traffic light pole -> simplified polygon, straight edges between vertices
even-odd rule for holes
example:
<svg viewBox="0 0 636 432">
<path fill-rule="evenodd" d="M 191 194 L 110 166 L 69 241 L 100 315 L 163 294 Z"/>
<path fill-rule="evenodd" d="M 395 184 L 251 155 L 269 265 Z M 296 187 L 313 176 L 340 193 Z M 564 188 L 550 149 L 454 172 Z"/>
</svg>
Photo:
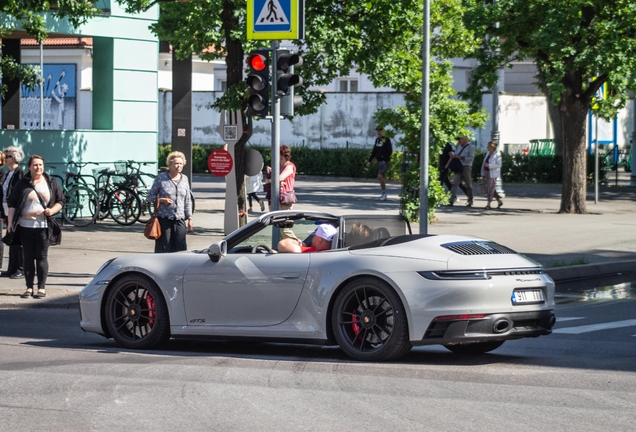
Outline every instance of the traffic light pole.
<svg viewBox="0 0 636 432">
<path fill-rule="evenodd" d="M 272 118 L 271 157 L 271 210 L 275 211 L 279 210 L 280 180 L 279 181 L 280 173 L 280 106 L 277 95 L 277 84 L 276 67 L 277 51 L 280 46 L 280 42 L 276 40 L 271 40 L 272 62 L 271 96 Z M 273 246 L 277 247 L 280 237 L 280 230 L 274 229 L 272 233 L 272 242 Z"/>
</svg>

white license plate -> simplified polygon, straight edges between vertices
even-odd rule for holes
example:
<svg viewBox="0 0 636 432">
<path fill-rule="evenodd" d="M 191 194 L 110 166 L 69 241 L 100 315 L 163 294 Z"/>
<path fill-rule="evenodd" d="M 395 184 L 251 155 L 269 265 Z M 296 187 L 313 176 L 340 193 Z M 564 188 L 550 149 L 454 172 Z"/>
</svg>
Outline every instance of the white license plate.
<svg viewBox="0 0 636 432">
<path fill-rule="evenodd" d="M 528 289 L 526 290 L 516 290 L 512 292 L 512 302 L 514 305 L 525 304 L 540 303 L 544 303 L 545 301 L 542 290 L 540 289 Z"/>
</svg>

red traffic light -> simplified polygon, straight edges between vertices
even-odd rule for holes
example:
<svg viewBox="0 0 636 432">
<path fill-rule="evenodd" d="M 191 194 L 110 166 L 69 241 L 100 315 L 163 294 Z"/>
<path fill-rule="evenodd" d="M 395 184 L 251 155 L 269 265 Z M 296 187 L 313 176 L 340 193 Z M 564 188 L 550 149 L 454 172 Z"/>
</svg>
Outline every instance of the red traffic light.
<svg viewBox="0 0 636 432">
<path fill-rule="evenodd" d="M 248 59 L 248 63 L 251 68 L 256 71 L 260 71 L 264 70 L 267 66 L 267 58 L 264 56 L 260 54 L 252 54 Z"/>
</svg>

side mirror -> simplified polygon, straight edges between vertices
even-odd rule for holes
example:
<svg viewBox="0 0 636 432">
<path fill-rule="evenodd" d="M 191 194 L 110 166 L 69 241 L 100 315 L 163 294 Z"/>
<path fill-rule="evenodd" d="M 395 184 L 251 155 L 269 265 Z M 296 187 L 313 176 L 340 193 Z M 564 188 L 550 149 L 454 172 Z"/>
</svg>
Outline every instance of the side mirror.
<svg viewBox="0 0 636 432">
<path fill-rule="evenodd" d="M 222 257 L 227 255 L 227 243 L 224 239 L 218 242 L 211 245 L 208 251 L 208 255 L 211 261 L 215 263 L 219 261 Z"/>
</svg>

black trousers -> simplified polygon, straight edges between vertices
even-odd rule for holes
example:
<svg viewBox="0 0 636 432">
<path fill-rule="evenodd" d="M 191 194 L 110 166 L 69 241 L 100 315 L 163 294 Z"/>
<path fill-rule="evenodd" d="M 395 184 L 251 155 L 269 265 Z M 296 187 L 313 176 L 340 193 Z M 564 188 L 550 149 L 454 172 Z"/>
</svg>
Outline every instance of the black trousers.
<svg viewBox="0 0 636 432">
<path fill-rule="evenodd" d="M 256 193 L 257 192 L 253 192 L 249 194 L 248 195 L 249 205 L 250 209 L 252 207 L 253 199 L 257 201 L 256 202 L 260 204 L 260 202 L 261 202 Z"/>
<path fill-rule="evenodd" d="M 15 246 L 8 246 L 9 256 L 9 260 L 7 270 L 8 275 L 12 275 L 17 272 L 23 272 L 23 255 L 22 246 L 19 245 Z M 3 249 L 4 247 L 4 243 L 0 242 L 0 257 L 2 257 L 4 253 Z M 0 233 L 3 226 L 3 221 L 4 220 L 0 219 Z M 0 260 L 0 268 L 2 268 L 2 263 Z"/>
<path fill-rule="evenodd" d="M 33 288 L 34 278 L 37 271 L 38 288 L 45 288 L 49 268 L 48 261 L 48 251 L 49 247 L 48 232 L 48 228 L 30 228 L 20 227 L 20 240 L 21 238 L 24 260 L 24 273 L 27 288 Z"/>
<path fill-rule="evenodd" d="M 155 241 L 155 253 L 167 253 L 187 250 L 186 238 L 187 228 L 185 220 L 176 220 L 159 217 L 158 219 L 161 227 L 162 234 L 160 238 Z"/>
</svg>

